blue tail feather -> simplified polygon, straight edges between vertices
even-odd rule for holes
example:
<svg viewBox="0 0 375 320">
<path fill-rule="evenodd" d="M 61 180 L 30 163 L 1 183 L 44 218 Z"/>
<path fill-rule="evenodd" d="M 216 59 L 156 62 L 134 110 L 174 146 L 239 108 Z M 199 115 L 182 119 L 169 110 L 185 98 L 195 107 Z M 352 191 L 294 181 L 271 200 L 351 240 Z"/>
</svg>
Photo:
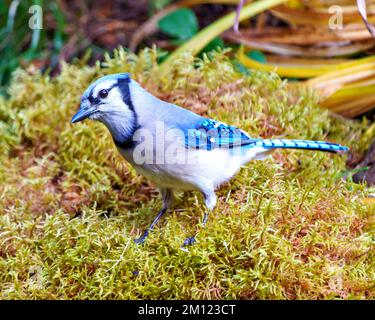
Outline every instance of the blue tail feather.
<svg viewBox="0 0 375 320">
<path fill-rule="evenodd" d="M 277 139 L 265 139 L 256 141 L 254 145 L 269 149 L 276 148 L 302 149 L 311 150 L 315 150 L 329 152 L 336 153 L 340 151 L 346 151 L 350 150 L 346 147 L 338 144 L 321 141 L 303 140 L 299 140 Z"/>
</svg>

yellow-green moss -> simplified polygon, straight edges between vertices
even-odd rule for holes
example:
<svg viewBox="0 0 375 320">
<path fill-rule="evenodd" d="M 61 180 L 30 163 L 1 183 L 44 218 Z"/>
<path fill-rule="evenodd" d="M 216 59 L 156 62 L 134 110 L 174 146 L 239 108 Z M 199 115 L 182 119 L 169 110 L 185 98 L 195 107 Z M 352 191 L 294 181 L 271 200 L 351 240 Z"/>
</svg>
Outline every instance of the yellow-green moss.
<svg viewBox="0 0 375 320">
<path fill-rule="evenodd" d="M 33 70 L 15 72 L 9 89 L 10 99 L 0 99 L 0 299 L 25 298 L 74 299 L 115 298 L 212 298 L 313 299 L 317 298 L 374 299 L 373 213 L 375 206 L 365 199 L 372 190 L 342 179 L 345 168 L 345 156 L 303 151 L 276 151 L 272 158 L 262 162 L 252 162 L 241 170 L 237 177 L 218 191 L 219 202 L 205 229 L 199 233 L 198 242 L 189 253 L 179 250 L 184 238 L 194 232 L 203 214 L 200 196 L 192 193 L 179 195 L 175 211 L 165 217 L 143 246 L 138 246 L 131 240 L 150 223 L 161 204 L 154 187 L 141 177 L 119 156 L 107 131 L 101 124 L 89 122 L 72 126 L 68 121 L 77 109 L 82 92 L 92 80 L 104 74 L 128 72 L 145 87 L 157 96 L 228 123 L 239 126 L 254 136 L 323 139 L 348 145 L 356 152 L 362 152 L 373 137 L 363 134 L 368 124 L 330 117 L 328 111 L 318 109 L 314 93 L 298 90 L 289 90 L 288 85 L 274 74 L 254 72 L 246 76 L 236 70 L 223 52 L 199 61 L 187 54 L 177 61 L 168 77 L 161 77 L 158 72 L 156 50 L 145 50 L 137 57 L 119 49 L 100 66 L 88 67 L 80 62 L 70 65 L 64 64 L 60 75 L 52 79 Z"/>
</svg>

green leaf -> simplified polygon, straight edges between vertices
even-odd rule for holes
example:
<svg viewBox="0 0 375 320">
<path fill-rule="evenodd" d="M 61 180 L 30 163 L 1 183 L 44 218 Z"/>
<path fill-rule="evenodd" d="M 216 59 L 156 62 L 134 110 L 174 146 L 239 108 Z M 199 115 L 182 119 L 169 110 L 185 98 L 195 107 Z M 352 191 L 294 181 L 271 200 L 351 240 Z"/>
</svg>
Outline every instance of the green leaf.
<svg viewBox="0 0 375 320">
<path fill-rule="evenodd" d="M 175 11 L 166 16 L 160 20 L 159 19 L 158 25 L 159 29 L 170 36 L 174 37 L 181 40 L 187 40 L 197 33 L 199 29 L 198 22 L 197 18 L 195 14 L 192 10 L 186 8 L 182 8 Z"/>
<path fill-rule="evenodd" d="M 266 58 L 264 54 L 261 51 L 257 50 L 252 50 L 246 53 L 246 55 L 250 58 L 261 63 L 266 63 Z"/>
<path fill-rule="evenodd" d="M 211 42 L 207 44 L 207 46 L 201 51 L 204 52 L 208 52 L 216 50 L 219 48 L 224 48 L 224 44 L 223 40 L 219 37 L 215 37 Z"/>
<path fill-rule="evenodd" d="M 163 61 L 166 59 L 169 54 L 169 52 L 165 50 L 161 49 L 157 49 L 157 59 L 158 63 L 164 62 Z"/>
</svg>

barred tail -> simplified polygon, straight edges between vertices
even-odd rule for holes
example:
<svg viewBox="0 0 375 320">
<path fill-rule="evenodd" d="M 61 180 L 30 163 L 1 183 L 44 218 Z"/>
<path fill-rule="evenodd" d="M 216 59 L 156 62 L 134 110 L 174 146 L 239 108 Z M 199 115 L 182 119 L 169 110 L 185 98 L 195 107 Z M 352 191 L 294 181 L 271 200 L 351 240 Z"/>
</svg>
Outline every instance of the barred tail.
<svg viewBox="0 0 375 320">
<path fill-rule="evenodd" d="M 263 140 L 256 141 L 254 145 L 268 149 L 277 148 L 301 149 L 312 150 L 316 150 L 334 153 L 341 151 L 346 151 L 350 150 L 347 147 L 332 143 L 321 141 L 299 140 L 277 139 L 265 139 Z"/>
</svg>

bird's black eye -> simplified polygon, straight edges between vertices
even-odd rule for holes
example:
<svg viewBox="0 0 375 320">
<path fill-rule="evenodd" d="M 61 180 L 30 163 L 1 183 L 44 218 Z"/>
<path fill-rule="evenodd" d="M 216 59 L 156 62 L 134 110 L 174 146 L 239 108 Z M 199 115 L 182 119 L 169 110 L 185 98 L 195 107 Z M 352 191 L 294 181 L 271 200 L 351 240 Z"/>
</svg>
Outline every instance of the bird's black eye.
<svg viewBox="0 0 375 320">
<path fill-rule="evenodd" d="M 104 89 L 103 89 L 99 91 L 99 97 L 102 98 L 106 98 L 108 95 L 108 90 Z"/>
</svg>

